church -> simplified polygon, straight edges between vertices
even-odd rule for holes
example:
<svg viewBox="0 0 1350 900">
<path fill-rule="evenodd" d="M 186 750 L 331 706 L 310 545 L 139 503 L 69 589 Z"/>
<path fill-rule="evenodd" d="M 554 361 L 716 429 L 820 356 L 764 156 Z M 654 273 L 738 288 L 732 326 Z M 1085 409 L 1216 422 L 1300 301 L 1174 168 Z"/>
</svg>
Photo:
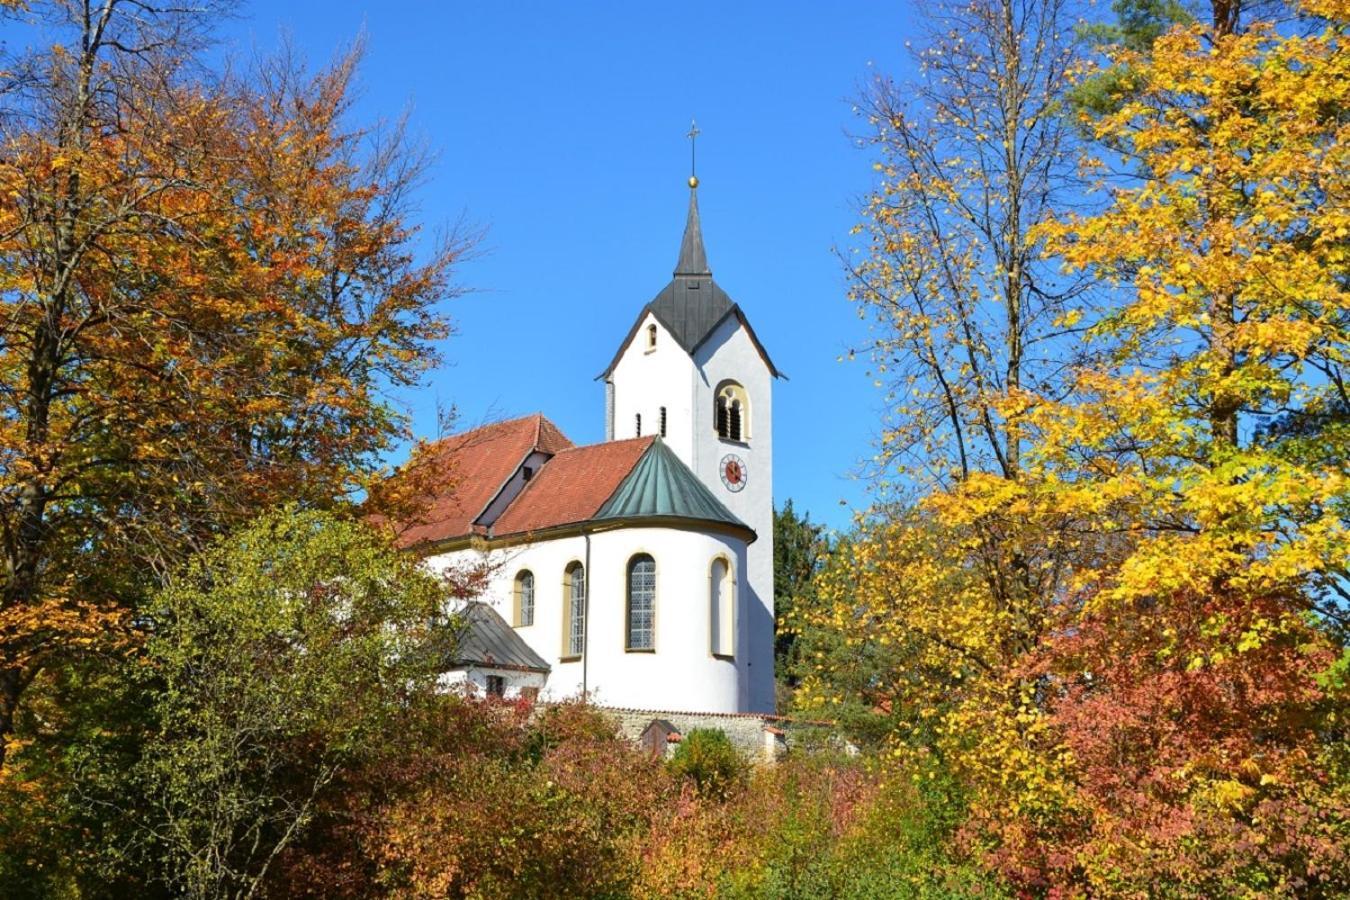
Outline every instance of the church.
<svg viewBox="0 0 1350 900">
<path fill-rule="evenodd" d="M 712 277 L 701 231 L 696 178 L 691 177 L 687 218 L 672 279 L 640 309 L 602 373 L 606 441 L 579 447 L 541 413 L 503 421 L 444 438 L 432 450 L 452 489 L 429 499 L 427 513 L 400 538 L 434 569 L 487 564 L 488 588 L 467 610 L 465 631 L 445 678 L 488 694 L 557 700 L 580 696 L 607 707 L 714 714 L 774 712 L 773 450 L 772 409 L 774 380 L 782 377 L 741 309 Z"/>
</svg>

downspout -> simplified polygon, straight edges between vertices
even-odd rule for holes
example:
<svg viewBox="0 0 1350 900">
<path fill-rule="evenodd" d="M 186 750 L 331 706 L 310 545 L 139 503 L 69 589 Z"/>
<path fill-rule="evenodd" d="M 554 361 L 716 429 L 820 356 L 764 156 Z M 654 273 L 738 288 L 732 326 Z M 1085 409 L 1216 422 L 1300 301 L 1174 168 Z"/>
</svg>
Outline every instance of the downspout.
<svg viewBox="0 0 1350 900">
<path fill-rule="evenodd" d="M 591 553 L 591 544 L 590 533 L 583 528 L 582 533 L 585 543 L 584 563 L 585 581 L 585 593 L 583 599 L 583 640 L 582 655 L 583 671 L 582 700 L 584 704 L 589 702 L 588 688 L 589 632 L 591 623 L 589 609 L 592 586 Z"/>
</svg>

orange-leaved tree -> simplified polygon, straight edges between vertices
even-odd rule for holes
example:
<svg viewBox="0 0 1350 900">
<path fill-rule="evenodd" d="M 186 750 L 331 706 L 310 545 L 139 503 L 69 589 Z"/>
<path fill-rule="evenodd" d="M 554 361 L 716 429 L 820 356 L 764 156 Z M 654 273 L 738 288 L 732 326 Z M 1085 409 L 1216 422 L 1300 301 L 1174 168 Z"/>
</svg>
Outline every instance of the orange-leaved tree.
<svg viewBox="0 0 1350 900">
<path fill-rule="evenodd" d="M 448 331 L 437 302 L 447 295 L 450 266 L 465 246 L 455 238 L 414 254 L 417 230 L 409 218 L 409 194 L 423 167 L 397 128 L 358 130 L 345 124 L 356 52 L 311 78 L 288 58 L 221 75 L 206 71 L 199 58 L 215 8 L 187 11 L 112 0 L 51 0 L 10 14 L 47 22 L 59 42 L 5 62 L 11 81 L 0 111 L 0 392 L 0 762 L 4 757 L 25 687 L 55 658 L 113 647 L 126 635 L 127 613 L 153 580 L 207 538 L 284 499 L 323 506 L 358 492 L 405 425 L 387 390 L 414 382 L 433 359 L 432 344 Z"/>
</svg>

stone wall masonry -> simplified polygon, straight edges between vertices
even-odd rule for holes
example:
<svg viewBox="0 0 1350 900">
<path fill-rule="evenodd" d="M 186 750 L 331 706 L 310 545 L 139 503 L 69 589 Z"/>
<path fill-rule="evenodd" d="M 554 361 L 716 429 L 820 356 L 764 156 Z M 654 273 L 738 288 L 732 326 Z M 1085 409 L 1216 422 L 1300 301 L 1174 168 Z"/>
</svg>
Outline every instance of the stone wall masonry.
<svg viewBox="0 0 1350 900">
<path fill-rule="evenodd" d="M 734 747 L 753 762 L 772 762 L 788 750 L 803 749 L 834 742 L 832 723 L 820 721 L 800 720 L 769 714 L 741 713 L 705 713 L 608 707 L 598 708 L 615 718 L 622 733 L 636 743 L 650 723 L 657 718 L 671 722 L 682 736 L 698 728 L 719 730 L 725 733 Z M 671 743 L 666 750 L 667 757 L 673 753 L 676 745 Z"/>
</svg>

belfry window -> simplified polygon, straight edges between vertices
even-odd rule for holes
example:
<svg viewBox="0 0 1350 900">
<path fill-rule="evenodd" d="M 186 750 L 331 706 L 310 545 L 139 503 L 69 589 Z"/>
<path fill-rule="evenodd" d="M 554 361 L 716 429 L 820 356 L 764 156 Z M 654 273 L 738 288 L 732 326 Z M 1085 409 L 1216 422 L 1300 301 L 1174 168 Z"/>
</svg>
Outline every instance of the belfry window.
<svg viewBox="0 0 1350 900">
<path fill-rule="evenodd" d="M 574 562 L 565 569 L 564 586 L 564 656 L 568 658 L 580 657 L 585 650 L 586 572 L 581 562 Z"/>
<path fill-rule="evenodd" d="M 656 582 L 654 560 L 650 555 L 642 554 L 632 557 L 628 567 L 627 615 L 627 649 L 631 651 L 654 650 L 654 622 Z"/>
<path fill-rule="evenodd" d="M 640 437 L 642 436 L 642 418 L 640 413 L 635 415 L 635 436 Z"/>
<path fill-rule="evenodd" d="M 647 346 L 649 350 L 655 350 L 657 343 L 657 326 L 653 324 L 648 326 L 647 333 Z"/>
<path fill-rule="evenodd" d="M 715 427 L 720 438 L 740 442 L 748 441 L 750 431 L 748 398 L 742 386 L 737 383 L 728 381 L 719 386 L 715 400 Z"/>
<path fill-rule="evenodd" d="M 664 438 L 667 433 L 667 412 L 666 407 L 662 406 L 659 412 L 659 435 Z"/>
</svg>

